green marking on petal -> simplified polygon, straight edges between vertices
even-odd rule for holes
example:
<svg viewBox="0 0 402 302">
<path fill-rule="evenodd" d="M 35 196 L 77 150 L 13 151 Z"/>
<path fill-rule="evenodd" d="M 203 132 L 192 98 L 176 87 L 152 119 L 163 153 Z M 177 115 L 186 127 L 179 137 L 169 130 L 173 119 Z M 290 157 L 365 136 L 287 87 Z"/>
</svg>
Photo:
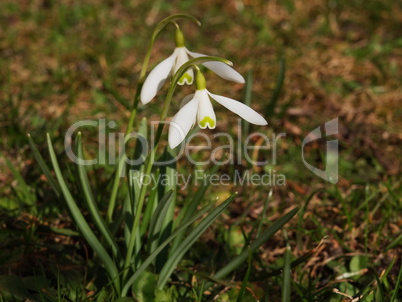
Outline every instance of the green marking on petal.
<svg viewBox="0 0 402 302">
<path fill-rule="evenodd" d="M 193 83 L 193 76 L 188 72 L 187 72 L 183 74 L 179 80 L 178 83 L 180 85 L 188 84 L 189 85 Z"/>
<path fill-rule="evenodd" d="M 212 129 L 215 128 L 215 122 L 211 117 L 207 116 L 205 116 L 199 123 L 200 127 L 204 129 L 208 126 L 208 128 Z"/>
</svg>

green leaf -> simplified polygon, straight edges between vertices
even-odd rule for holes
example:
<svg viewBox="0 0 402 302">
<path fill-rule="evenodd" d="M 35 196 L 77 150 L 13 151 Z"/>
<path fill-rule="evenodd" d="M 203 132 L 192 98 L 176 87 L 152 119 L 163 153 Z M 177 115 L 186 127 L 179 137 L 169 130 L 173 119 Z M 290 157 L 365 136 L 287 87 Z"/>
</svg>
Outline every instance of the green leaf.
<svg viewBox="0 0 402 302">
<path fill-rule="evenodd" d="M 25 300 L 29 298 L 29 293 L 22 280 L 18 277 L 14 275 L 4 275 L 0 276 L 0 294 L 1 292 L 0 298 L 6 298 L 10 299 L 6 301 L 12 301 L 16 298 L 20 300 Z"/>
<path fill-rule="evenodd" d="M 201 217 L 208 211 L 212 208 L 213 204 L 205 207 L 196 214 L 181 225 L 162 243 L 158 246 L 156 250 L 147 258 L 135 272 L 125 284 L 122 291 L 122 296 L 126 295 L 130 287 L 135 281 L 138 277 L 152 262 L 157 256 L 164 248 L 168 244 L 182 231 L 194 222 Z"/>
<path fill-rule="evenodd" d="M 158 242 L 162 242 L 168 238 L 172 232 L 175 212 L 177 194 L 176 163 L 175 158 L 177 154 L 177 150 L 172 150 L 167 146 L 164 151 L 161 160 L 170 164 L 165 164 L 160 167 L 160 170 L 162 178 L 158 185 L 160 191 L 163 195 L 170 191 L 172 192 L 172 196 L 170 204 L 167 209 L 163 221 L 158 238 Z M 156 271 L 159 272 L 162 268 L 164 264 L 167 260 L 168 254 L 168 247 L 166 247 L 158 256 L 156 260 Z"/>
<path fill-rule="evenodd" d="M 96 298 L 96 302 L 106 302 L 111 300 L 108 297 L 108 293 L 105 287 L 104 287 L 100 290 L 101 291 L 97 293 Z M 61 299 L 60 297 L 58 301 L 62 300 Z"/>
<path fill-rule="evenodd" d="M 173 191 L 168 191 L 161 200 L 158 205 L 152 217 L 149 230 L 149 237 L 150 251 L 151 253 L 156 249 L 161 233 L 163 229 L 163 225 L 167 211 L 168 211 L 173 195 Z"/>
<path fill-rule="evenodd" d="M 156 290 L 156 296 L 154 301 L 157 302 L 176 301 L 178 301 L 178 294 L 175 286 L 172 286 L 168 288 L 164 288 L 163 290 Z"/>
<path fill-rule="evenodd" d="M 251 251 L 253 252 L 272 237 L 275 233 L 279 230 L 298 212 L 298 208 L 295 208 L 288 213 L 283 216 L 276 221 L 257 238 L 253 241 L 250 247 Z M 214 275 L 214 278 L 220 279 L 226 276 L 231 272 L 241 265 L 246 261 L 249 251 L 245 250 Z"/>
<path fill-rule="evenodd" d="M 101 215 L 93 194 L 92 190 L 89 183 L 87 173 L 84 165 L 77 163 L 79 179 L 80 179 L 80 183 L 86 203 L 88 207 L 91 216 L 95 224 L 107 242 L 109 247 L 111 247 L 113 254 L 114 259 L 121 259 L 120 252 L 116 242 L 113 237 L 110 230 L 106 225 L 105 221 Z M 84 159 L 81 131 L 79 132 L 76 138 L 76 142 L 77 152 L 78 158 Z"/>
<path fill-rule="evenodd" d="M 146 271 L 144 271 L 138 278 L 134 283 L 132 287 L 133 292 L 138 302 L 142 302 L 155 301 L 155 296 L 156 280 L 157 276 L 154 274 L 150 272 Z"/>
<path fill-rule="evenodd" d="M 402 234 L 401 234 L 391 242 L 385 249 L 385 251 L 389 251 L 388 250 L 393 248 L 402 243 Z"/>
<path fill-rule="evenodd" d="M 135 298 L 127 297 L 122 297 L 120 298 L 117 299 L 113 301 L 115 302 L 133 302 L 137 301 L 133 299 Z"/>
<path fill-rule="evenodd" d="M 291 250 L 289 245 L 288 243 L 286 248 L 285 255 L 284 264 L 283 275 L 283 279 L 282 298 L 282 302 L 290 302 L 291 300 Z"/>
<path fill-rule="evenodd" d="M 280 93 L 282 89 L 284 81 L 286 67 L 285 66 L 285 60 L 283 56 L 281 56 L 279 60 L 279 72 L 277 78 L 276 86 L 270 101 L 266 109 L 266 116 L 269 117 L 273 116 L 275 109 L 276 106 L 279 99 Z"/>
<path fill-rule="evenodd" d="M 27 205 L 31 206 L 35 204 L 36 200 L 36 199 L 20 173 L 18 171 L 7 157 L 5 157 L 0 151 L 0 157 L 3 157 L 7 166 L 10 170 L 12 173 L 14 177 L 18 182 L 18 186 L 20 189 L 23 196 L 22 202 Z"/>
<path fill-rule="evenodd" d="M 29 277 L 24 277 L 22 280 L 25 285 L 26 288 L 33 291 L 38 291 L 38 292 L 50 286 L 50 282 L 46 277 L 42 276 L 27 276 Z"/>
<path fill-rule="evenodd" d="M 55 171 L 56 177 L 60 185 L 61 191 L 64 197 L 73 219 L 74 219 L 76 225 L 79 229 L 88 243 L 97 254 L 105 267 L 115 287 L 118 292 L 120 291 L 120 284 L 118 276 L 118 272 L 117 268 L 115 264 L 105 249 L 101 244 L 98 239 L 92 231 L 81 212 L 77 205 L 66 184 L 59 166 L 53 147 L 49 134 L 47 134 L 48 147 L 54 171 Z"/>
<path fill-rule="evenodd" d="M 144 235 L 148 229 L 149 224 L 151 220 L 153 214 L 156 209 L 157 205 L 158 195 L 158 190 L 157 186 L 153 186 L 150 193 L 149 197 L 147 201 L 146 208 L 143 217 L 141 225 L 141 235 Z M 158 179 L 160 175 L 159 168 L 154 174 L 156 179 Z"/>
<path fill-rule="evenodd" d="M 352 257 L 349 267 L 351 272 L 356 272 L 362 269 L 367 268 L 368 262 L 368 257 L 363 255 L 359 255 Z"/>
<path fill-rule="evenodd" d="M 28 134 L 28 140 L 34 156 L 39 165 L 46 177 L 50 185 L 58 197 L 60 197 L 61 193 L 60 192 L 60 188 L 57 182 L 54 178 L 50 171 L 50 170 L 47 165 L 41 154 L 37 148 L 30 134 Z"/>
<path fill-rule="evenodd" d="M 400 268 L 398 276 L 397 281 L 395 285 L 395 290 L 394 288 L 393 294 L 391 298 L 390 302 L 392 302 L 396 301 L 397 295 L 398 297 L 398 292 L 401 286 L 402 282 L 402 263 Z"/>
<path fill-rule="evenodd" d="M 239 302 L 243 301 L 243 297 L 245 293 L 247 284 L 248 281 L 250 276 L 252 264 L 252 253 L 249 246 L 248 251 L 248 257 L 247 261 L 248 263 L 248 267 L 244 278 L 242 284 L 241 288 L 238 295 L 237 302 Z"/>
<path fill-rule="evenodd" d="M 204 197 L 206 192 L 209 187 L 210 183 L 209 181 L 203 181 L 198 189 L 195 194 L 189 194 L 184 203 L 184 206 L 180 212 L 178 216 L 174 221 L 173 229 L 174 228 L 183 221 L 187 217 L 192 217 L 193 213 L 194 213 Z M 187 230 L 183 230 L 183 232 L 178 235 L 173 242 L 172 246 L 169 253 L 173 253 L 176 250 L 178 245 L 181 243 L 184 236 Z M 211 174 L 214 174 L 220 168 L 217 164 L 212 170 Z"/>
<path fill-rule="evenodd" d="M 143 163 L 144 163 L 146 158 L 143 154 L 148 150 L 144 149 L 148 146 L 147 139 L 148 137 L 147 120 L 148 119 L 144 118 L 141 121 L 139 128 L 138 133 L 136 140 L 136 144 L 134 150 L 134 159 L 135 161 L 139 160 L 138 164 L 132 166 L 131 169 L 138 171 L 142 171 Z"/>
<path fill-rule="evenodd" d="M 182 242 L 175 251 L 175 252 L 170 255 L 168 260 L 160 273 L 158 283 L 158 288 L 160 289 L 164 287 L 168 279 L 177 265 L 184 255 L 190 248 L 194 243 L 205 231 L 216 219 L 223 211 L 227 208 L 237 195 L 237 193 L 231 196 L 224 202 L 218 206 L 206 217 L 198 224 Z"/>
</svg>

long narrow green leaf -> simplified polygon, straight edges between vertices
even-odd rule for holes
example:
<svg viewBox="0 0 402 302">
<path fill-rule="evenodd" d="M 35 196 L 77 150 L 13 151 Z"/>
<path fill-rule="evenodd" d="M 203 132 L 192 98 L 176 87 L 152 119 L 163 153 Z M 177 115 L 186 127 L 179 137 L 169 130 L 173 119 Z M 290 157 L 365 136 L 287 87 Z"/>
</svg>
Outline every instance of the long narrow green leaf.
<svg viewBox="0 0 402 302">
<path fill-rule="evenodd" d="M 161 233 L 163 229 L 163 225 L 165 217 L 171 203 L 173 195 L 173 191 L 168 191 L 163 197 L 159 203 L 152 217 L 149 230 L 150 250 L 151 253 L 156 249 Z"/>
<path fill-rule="evenodd" d="M 189 194 L 184 202 L 184 206 L 175 220 L 174 224 L 176 225 L 180 224 L 184 219 L 185 221 L 185 217 L 191 217 L 192 213 L 196 210 L 198 206 L 204 197 L 206 192 L 209 187 L 210 182 L 202 182 L 195 194 Z M 213 174 L 214 172 L 210 173 Z"/>
<path fill-rule="evenodd" d="M 279 60 L 279 70 L 277 78 L 276 86 L 270 101 L 266 109 L 266 116 L 268 117 L 272 117 L 275 110 L 275 108 L 279 99 L 280 93 L 282 89 L 284 81 L 285 75 L 285 68 L 286 70 L 285 64 L 285 60 L 283 56 L 281 56 Z"/>
<path fill-rule="evenodd" d="M 298 208 L 295 208 L 285 215 L 280 218 L 276 221 L 257 238 L 253 241 L 250 247 L 252 252 L 253 252 L 269 239 L 279 230 L 298 212 Z M 248 255 L 248 251 L 244 249 L 244 251 L 230 262 L 224 267 L 215 274 L 213 277 L 219 279 L 224 277 L 241 265 L 246 261 Z"/>
<path fill-rule="evenodd" d="M 160 187 L 160 191 L 164 194 L 168 192 L 172 191 L 172 196 L 171 201 L 164 216 L 163 222 L 157 242 L 154 243 L 163 242 L 169 237 L 172 232 L 173 228 L 173 224 L 175 212 L 177 195 L 177 187 L 178 185 L 176 179 L 177 174 L 176 169 L 176 161 L 174 160 L 177 155 L 177 150 L 172 150 L 167 146 L 164 151 L 162 158 L 164 162 L 171 162 L 168 164 L 162 165 L 161 169 L 161 175 L 164 175 L 165 181 L 160 181 L 158 185 Z M 167 260 L 169 250 L 167 246 L 158 256 L 155 262 L 156 272 L 159 272 Z"/>
<path fill-rule="evenodd" d="M 279 276 L 282 272 L 282 268 L 274 270 L 273 271 L 260 273 L 253 275 L 252 280 L 253 281 L 261 280 L 272 277 L 277 276 Z M 309 251 L 293 261 L 292 261 L 290 266 L 291 268 L 292 269 L 296 267 L 300 264 L 305 262 L 315 254 L 316 248 Z"/>
<path fill-rule="evenodd" d="M 402 234 L 401 234 L 391 242 L 385 249 L 385 251 L 389 251 L 388 250 L 393 248 L 401 243 L 402 243 Z"/>
<path fill-rule="evenodd" d="M 291 300 L 291 250 L 289 244 L 287 244 L 285 254 L 284 266 L 283 273 L 283 279 L 282 298 L 282 302 L 290 302 Z"/>
<path fill-rule="evenodd" d="M 152 262 L 157 256 L 165 247 L 168 244 L 182 231 L 201 217 L 213 207 L 213 203 L 201 209 L 198 213 L 178 227 L 163 243 L 159 245 L 155 251 L 149 256 L 135 272 L 126 283 L 123 288 L 122 293 L 123 298 L 127 293 L 130 287 L 141 274 Z"/>
<path fill-rule="evenodd" d="M 392 296 L 390 302 L 392 302 L 396 301 L 397 295 L 398 297 L 398 292 L 402 284 L 402 263 L 401 265 L 398 276 L 397 281 L 395 285 L 395 288 Z"/>
<path fill-rule="evenodd" d="M 22 176 L 14 166 L 10 160 L 0 152 L 0 157 L 3 157 L 7 166 L 13 174 L 14 178 L 18 181 L 18 185 L 22 193 L 24 198 L 22 201 L 23 202 L 27 205 L 31 206 L 35 204 L 36 200 Z"/>
<path fill-rule="evenodd" d="M 132 236 L 131 231 L 134 220 L 133 218 L 135 215 L 135 187 L 131 178 L 129 178 L 129 185 L 128 187 L 129 191 L 125 199 L 123 204 L 124 226 L 124 236 L 126 244 L 127 248 Z M 139 251 L 140 251 L 142 245 L 141 241 L 141 237 L 140 230 L 137 229 L 135 236 L 135 243 L 134 250 L 135 252 L 133 256 L 132 262 L 135 268 L 137 267 L 140 261 L 140 257 L 135 257 L 140 255 Z"/>
<path fill-rule="evenodd" d="M 136 234 L 132 235 L 131 232 L 136 214 L 139 195 L 143 180 L 143 175 L 144 167 L 143 163 L 145 160 L 143 153 L 146 152 L 146 140 L 148 136 L 147 119 L 143 118 L 140 124 L 134 150 L 134 155 L 133 159 L 139 162 L 127 165 L 128 171 L 127 170 L 129 198 L 126 198 L 123 205 L 124 217 L 124 231 L 126 246 L 129 247 L 130 239 L 133 235 L 135 239 L 134 251 L 135 251 L 134 255 L 137 256 L 133 261 L 135 267 L 137 267 L 141 260 L 139 256 L 142 245 L 141 235 L 145 233 L 146 225 L 143 233 L 142 229 L 136 230 Z M 145 221 L 145 217 L 144 215 L 141 227 L 149 221 Z M 139 213 L 140 216 L 143 213 Z"/>
<path fill-rule="evenodd" d="M 69 208 L 75 222 L 77 226 L 80 230 L 84 237 L 88 243 L 93 249 L 97 254 L 104 265 L 115 287 L 118 292 L 120 291 L 120 282 L 118 276 L 118 272 L 117 268 L 115 264 L 109 255 L 106 251 L 90 228 L 75 201 L 66 184 L 59 166 L 53 147 L 49 134 L 47 134 L 48 147 L 51 159 L 52 164 L 63 195 Z"/>
<path fill-rule="evenodd" d="M 233 194 L 224 202 L 217 207 L 195 227 L 172 254 L 170 255 L 168 260 L 160 273 L 158 283 L 158 288 L 163 288 L 173 271 L 176 267 L 178 263 L 184 255 L 190 248 L 195 242 L 215 220 L 229 205 L 233 201 L 237 194 Z"/>
<path fill-rule="evenodd" d="M 378 291 L 376 296 L 379 297 L 379 302 L 384 302 L 384 298 L 385 294 L 384 295 L 383 285 L 380 280 L 380 279 L 375 271 L 373 270 L 374 275 L 376 280 Z"/>
<path fill-rule="evenodd" d="M 139 127 L 134 150 L 134 156 L 133 158 L 136 162 L 138 159 L 138 164 L 134 164 L 130 167 L 132 170 L 139 171 L 143 171 L 143 162 L 144 164 L 146 158 L 143 154 L 147 152 L 146 148 L 147 146 L 148 132 L 147 120 L 144 116 L 141 121 Z"/>
<path fill-rule="evenodd" d="M 50 185 L 54 191 L 58 198 L 61 194 L 60 192 L 60 188 L 57 182 L 51 173 L 49 168 L 38 149 L 37 148 L 30 134 L 27 134 L 28 140 L 29 143 L 34 156 L 39 165 L 46 177 Z"/>
<path fill-rule="evenodd" d="M 64 228 L 58 228 L 50 226 L 43 225 L 39 225 L 37 228 L 37 231 L 41 233 L 52 233 L 61 235 L 65 236 L 74 237 L 79 237 L 82 235 L 78 232 L 70 229 Z"/>
<path fill-rule="evenodd" d="M 207 190 L 211 182 L 203 181 L 200 186 L 194 195 L 189 194 L 184 203 L 184 206 L 182 210 L 179 214 L 177 218 L 175 219 L 173 228 L 180 223 L 184 219 L 185 222 L 185 217 L 192 217 L 193 213 L 196 211 L 198 206 L 201 202 L 204 197 Z M 174 252 L 177 248 L 177 247 L 182 241 L 185 234 L 186 230 L 183 230 L 183 232 L 177 236 L 173 242 L 172 246 L 170 250 L 170 254 Z M 211 174 L 215 174 L 219 168 L 218 164 L 212 169 Z"/>
<path fill-rule="evenodd" d="M 248 247 L 248 257 L 247 261 L 248 263 L 248 267 L 244 278 L 242 284 L 237 300 L 237 302 L 242 302 L 243 296 L 244 296 L 247 284 L 248 281 L 250 276 L 252 264 L 252 253 L 250 247 Z"/>
<path fill-rule="evenodd" d="M 146 206 L 141 224 L 141 235 L 145 234 L 145 233 L 148 229 L 149 224 L 151 220 L 153 214 L 156 209 L 157 205 L 158 195 L 158 190 L 157 186 L 153 186 L 150 193 Z M 155 173 L 155 179 L 159 179 L 159 174 L 160 176 L 159 168 Z"/>
<path fill-rule="evenodd" d="M 95 224 L 111 248 L 115 259 L 121 259 L 120 252 L 116 242 L 113 237 L 109 228 L 107 227 L 105 222 L 101 215 L 92 192 L 88 179 L 87 173 L 84 165 L 77 164 L 78 168 L 78 173 L 82 190 L 91 216 Z M 78 157 L 82 159 L 84 158 L 83 152 L 82 137 L 81 132 L 79 132 L 76 138 L 77 150 Z"/>
<path fill-rule="evenodd" d="M 273 190 L 271 189 L 264 203 L 264 205 L 261 219 L 259 219 L 257 231 L 256 236 L 256 238 L 258 238 L 261 232 L 262 226 L 265 221 L 266 215 L 266 211 L 268 207 L 268 204 L 271 199 L 273 194 Z"/>
</svg>

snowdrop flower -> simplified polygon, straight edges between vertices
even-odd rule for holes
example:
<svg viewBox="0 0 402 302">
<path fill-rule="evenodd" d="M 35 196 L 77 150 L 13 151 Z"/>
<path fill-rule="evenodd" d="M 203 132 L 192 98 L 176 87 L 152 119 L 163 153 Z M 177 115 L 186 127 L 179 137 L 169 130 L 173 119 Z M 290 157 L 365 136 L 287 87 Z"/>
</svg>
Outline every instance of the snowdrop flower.
<svg viewBox="0 0 402 302">
<path fill-rule="evenodd" d="M 189 51 L 184 45 L 184 37 L 181 30 L 177 28 L 175 37 L 176 47 L 172 55 L 160 63 L 150 72 L 143 85 L 141 92 L 141 103 L 146 104 L 152 100 L 163 85 L 169 75 L 174 75 L 181 66 L 188 61 L 190 57 L 194 58 L 201 57 L 206 55 Z M 222 78 L 239 83 L 244 83 L 245 81 L 243 77 L 239 73 L 229 66 L 221 62 L 205 62 L 203 65 L 214 72 Z M 193 69 L 189 68 L 178 81 L 178 85 L 193 84 L 194 74 Z"/>
<path fill-rule="evenodd" d="M 201 129 L 209 128 L 210 129 L 214 129 L 216 125 L 216 118 L 211 101 L 211 99 L 214 100 L 252 124 L 261 125 L 268 125 L 267 121 L 258 113 L 246 105 L 235 100 L 210 93 L 206 88 L 205 79 L 202 73 L 198 70 L 195 77 L 196 79 L 196 87 L 197 89 L 195 93 L 187 96 L 182 100 L 181 108 L 173 118 L 170 124 L 168 140 L 169 145 L 172 149 L 178 146 L 183 141 L 190 130 L 194 125 L 196 121 Z"/>
</svg>

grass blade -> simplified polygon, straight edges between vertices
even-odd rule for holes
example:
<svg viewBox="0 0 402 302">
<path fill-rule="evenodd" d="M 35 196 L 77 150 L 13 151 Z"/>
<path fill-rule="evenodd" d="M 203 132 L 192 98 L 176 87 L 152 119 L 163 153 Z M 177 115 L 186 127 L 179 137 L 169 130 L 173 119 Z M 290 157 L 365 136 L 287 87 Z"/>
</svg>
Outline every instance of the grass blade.
<svg viewBox="0 0 402 302">
<path fill-rule="evenodd" d="M 172 200 L 173 195 L 173 191 L 168 191 L 163 197 L 159 203 L 151 219 L 149 231 L 149 238 L 150 252 L 152 253 L 156 248 L 158 243 L 158 239 L 160 238 L 163 227 L 164 220 Z"/>
<path fill-rule="evenodd" d="M 111 258 L 92 231 L 78 207 L 65 182 L 57 160 L 49 134 L 47 134 L 48 147 L 51 159 L 52 164 L 58 181 L 60 185 L 61 191 L 69 208 L 71 214 L 77 226 L 88 243 L 97 254 L 104 265 L 109 275 L 112 280 L 115 287 L 118 292 L 120 291 L 120 284 L 118 276 L 118 272 L 117 268 L 115 264 Z"/>
<path fill-rule="evenodd" d="M 226 208 L 227 208 L 237 195 L 237 193 L 231 196 L 224 202 L 217 207 L 195 227 L 190 233 L 170 256 L 160 273 L 158 283 L 158 288 L 163 288 L 173 271 L 176 267 L 178 263 L 194 243 L 205 231 Z"/>
<path fill-rule="evenodd" d="M 120 259 L 121 257 L 118 246 L 104 220 L 100 214 L 100 212 L 90 187 L 86 170 L 84 166 L 78 163 L 78 173 L 82 190 L 91 216 L 95 224 L 111 248 L 115 259 Z M 81 132 L 79 132 L 76 139 L 77 147 L 77 153 L 79 158 L 84 159 L 83 151 L 82 138 Z"/>
<path fill-rule="evenodd" d="M 141 227 L 141 235 L 144 235 L 148 229 L 148 227 L 154 212 L 156 210 L 158 197 L 158 191 L 157 186 L 154 186 L 151 190 L 146 206 L 142 220 Z M 159 169 L 155 171 L 155 179 L 159 179 L 160 174 Z"/>
<path fill-rule="evenodd" d="M 189 194 L 188 197 L 184 203 L 185 204 L 182 210 L 179 214 L 177 218 L 175 219 L 173 228 L 181 222 L 186 217 L 192 217 L 193 213 L 196 211 L 198 206 L 204 197 L 206 192 L 209 187 L 210 181 L 203 181 L 198 189 L 194 195 Z M 176 237 L 174 241 L 170 250 L 170 253 L 172 253 L 176 250 L 177 246 L 181 243 L 186 231 L 187 230 L 183 230 L 183 232 Z M 219 167 L 217 164 L 212 170 L 211 174 L 215 174 Z"/>
<path fill-rule="evenodd" d="M 398 276 L 394 291 L 392 296 L 390 302 L 392 302 L 396 301 L 396 297 L 397 299 L 399 289 L 402 283 L 402 263 L 401 265 Z"/>
<path fill-rule="evenodd" d="M 289 244 L 287 244 L 285 254 L 284 264 L 283 275 L 283 279 L 282 298 L 282 302 L 290 302 L 291 300 L 291 250 Z"/>
<path fill-rule="evenodd" d="M 122 291 L 123 298 L 127 293 L 130 287 L 140 275 L 152 262 L 157 256 L 178 234 L 184 230 L 190 225 L 201 217 L 212 208 L 213 204 L 211 204 L 202 209 L 198 213 L 178 227 L 163 243 L 159 245 L 155 251 L 146 259 L 130 278 L 125 284 Z"/>
<path fill-rule="evenodd" d="M 173 228 L 174 215 L 175 211 L 177 195 L 177 183 L 176 179 L 177 175 L 176 167 L 176 163 L 175 159 L 177 155 L 177 150 L 172 150 L 167 146 L 164 151 L 164 153 L 162 156 L 162 162 L 170 163 L 161 166 L 160 170 L 162 177 L 168 181 L 166 182 L 161 181 L 158 185 L 160 191 L 164 196 L 168 192 L 173 192 L 170 204 L 168 207 L 164 216 L 163 223 L 158 238 L 158 242 L 163 242 L 169 237 L 172 232 Z M 167 261 L 169 250 L 167 246 L 158 256 L 156 260 L 156 272 L 159 272 Z"/>
<path fill-rule="evenodd" d="M 248 266 L 245 277 L 244 277 L 241 288 L 238 295 L 237 302 L 242 302 L 243 296 L 244 296 L 247 284 L 248 281 L 250 276 L 252 264 L 252 253 L 249 245 L 248 250 Z"/>
<path fill-rule="evenodd" d="M 30 191 L 29 187 L 26 183 L 22 176 L 7 157 L 0 152 L 0 157 L 3 157 L 7 166 L 12 173 L 14 177 L 18 182 L 19 187 L 24 198 L 22 201 L 25 204 L 29 206 L 33 206 L 35 204 L 36 200 L 34 196 Z"/>
<path fill-rule="evenodd" d="M 46 163 L 41 154 L 37 148 L 30 134 L 27 135 L 28 141 L 30 145 L 32 151 L 35 158 L 46 177 L 50 185 L 58 197 L 60 197 L 61 193 L 60 192 L 60 188 L 57 182 L 54 178 L 50 171 L 50 170 Z"/>
<path fill-rule="evenodd" d="M 283 216 L 276 221 L 257 238 L 254 240 L 250 246 L 251 251 L 253 252 L 269 239 L 279 230 L 297 213 L 299 209 L 295 208 L 288 213 Z M 234 270 L 246 261 L 249 251 L 245 250 L 214 275 L 214 278 L 220 279 L 224 277 Z"/>
<path fill-rule="evenodd" d="M 277 103 L 279 99 L 280 93 L 281 92 L 284 81 L 285 73 L 285 60 L 283 56 L 281 56 L 279 60 L 279 70 L 277 78 L 276 86 L 271 99 L 266 109 L 266 110 L 265 114 L 268 118 L 273 116 Z"/>
<path fill-rule="evenodd" d="M 400 244 L 402 241 L 402 234 L 401 234 L 391 242 L 385 249 L 385 251 L 389 251 L 388 250 L 393 248 Z"/>
</svg>

